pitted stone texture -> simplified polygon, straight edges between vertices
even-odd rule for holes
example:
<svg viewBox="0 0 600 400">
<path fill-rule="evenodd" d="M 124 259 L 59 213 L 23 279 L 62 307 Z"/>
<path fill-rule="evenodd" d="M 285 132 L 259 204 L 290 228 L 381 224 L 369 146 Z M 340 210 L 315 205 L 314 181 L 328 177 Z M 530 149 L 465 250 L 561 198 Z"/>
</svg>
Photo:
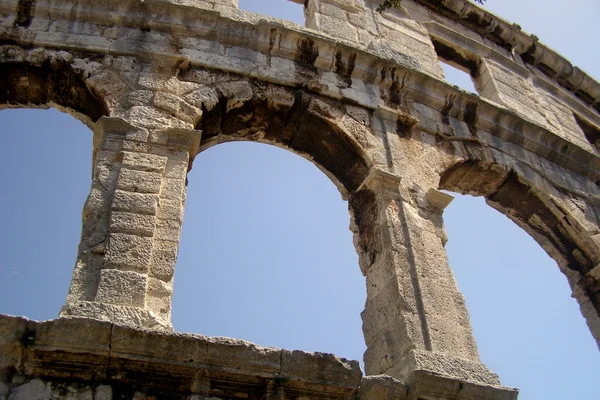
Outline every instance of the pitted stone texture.
<svg viewBox="0 0 600 400">
<path fill-rule="evenodd" d="M 373 375 L 369 376 L 364 376 L 362 379 L 359 392 L 359 398 L 362 399 L 399 400 L 403 400 L 408 399 L 408 387 L 398 380 L 386 375 Z"/>
<path fill-rule="evenodd" d="M 195 156 L 211 146 L 235 139 L 274 144 L 308 158 L 330 178 L 350 204 L 351 222 L 361 270 L 366 275 L 368 300 L 363 314 L 367 372 L 391 374 L 411 387 L 411 396 L 426 398 L 512 398 L 514 391 L 499 389 L 496 376 L 480 364 L 464 301 L 449 270 L 443 246 L 446 240 L 441 213 L 448 200 L 437 191 L 441 188 L 482 196 L 531 234 L 556 261 L 567 277 L 595 338 L 600 344 L 600 210 L 599 206 L 600 85 L 529 35 L 463 0 L 445 1 L 442 9 L 427 0 L 403 0 L 403 7 L 378 14 L 372 9 L 381 2 L 366 0 L 307 0 L 307 28 L 238 10 L 236 0 L 107 1 L 82 3 L 75 14 L 69 2 L 36 2 L 35 7 L 16 0 L 5 0 L 0 6 L 0 108 L 55 106 L 78 117 L 94 130 L 94 167 L 92 187 L 84 208 L 82 237 L 70 292 L 60 315 L 100 319 L 131 327 L 171 331 L 170 309 L 174 272 L 186 196 L 186 175 Z M 354 363 L 267 350 L 219 339 L 205 345 L 222 382 L 238 382 L 237 364 L 246 366 L 244 356 L 260 371 L 243 376 L 275 398 L 291 391 L 298 397 L 304 384 L 324 385 L 328 397 L 346 398 L 355 394 L 358 386 L 346 386 L 340 379 L 356 380 Z M 195 396 L 209 397 L 212 377 L 198 373 L 205 368 L 192 361 L 193 372 L 180 360 L 169 364 L 170 372 L 191 384 Z M 456 89 L 444 82 L 438 58 L 470 72 L 482 97 Z M 30 326 L 14 320 L 1 347 L 14 356 L 0 356 L 0 365 L 20 363 L 23 352 L 11 342 L 15 335 L 28 342 Z M 387 381 L 374 392 L 402 396 L 396 383 Z M 326 376 L 305 378 L 305 364 L 326 372 Z M 158 367 L 143 376 L 152 382 L 163 371 Z M 26 385 L 46 394 L 48 382 Z M 222 346 L 232 358 L 231 364 L 218 357 Z M 287 370 L 291 378 L 276 374 L 277 365 Z M 135 390 L 130 397 L 144 398 L 152 395 Z M 140 356 L 139 367 L 157 362 Z"/>
<path fill-rule="evenodd" d="M 1 339 L 8 344 L 5 360 L 15 360 L 0 367 L 0 395 L 7 394 L 8 398 L 52 400 L 62 398 L 93 400 L 151 398 L 263 398 L 278 393 L 288 398 L 350 399 L 356 394 L 362 375 L 357 362 L 338 358 L 330 354 L 285 351 L 280 349 L 261 347 L 246 341 L 227 338 L 211 338 L 200 335 L 163 333 L 129 328 L 95 320 L 63 318 L 54 321 L 38 322 L 0 315 L 0 332 L 8 331 L 17 324 L 26 324 L 28 336 L 8 335 Z M 11 370 L 12 380 L 5 382 L 6 370 Z"/>
</svg>

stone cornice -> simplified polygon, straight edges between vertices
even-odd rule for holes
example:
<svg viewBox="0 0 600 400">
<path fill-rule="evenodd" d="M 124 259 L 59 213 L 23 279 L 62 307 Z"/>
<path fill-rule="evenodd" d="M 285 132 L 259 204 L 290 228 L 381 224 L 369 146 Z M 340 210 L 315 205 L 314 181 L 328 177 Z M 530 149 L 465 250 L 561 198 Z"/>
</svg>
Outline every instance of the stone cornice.
<svg viewBox="0 0 600 400">
<path fill-rule="evenodd" d="M 37 1 L 34 18 L 81 22 L 73 25 L 73 32 L 51 32 L 15 26 L 11 29 L 0 30 L 0 42 L 69 50 L 80 50 L 118 56 L 131 56 L 143 59 L 164 60 L 164 66 L 175 68 L 189 65 L 217 69 L 293 87 L 304 86 L 323 95 L 357 102 L 362 106 L 375 110 L 384 103 L 378 94 L 389 90 L 392 85 L 403 84 L 403 94 L 415 102 L 419 102 L 439 111 L 444 110 L 448 97 L 458 99 L 450 111 L 450 115 L 458 119 L 464 119 L 466 104 L 476 104 L 479 116 L 471 125 L 522 147 L 596 182 L 600 168 L 600 159 L 597 155 L 498 105 L 454 87 L 411 66 L 401 64 L 401 60 L 392 53 L 378 54 L 292 23 L 233 9 L 218 12 L 166 0 L 126 1 L 108 0 L 101 2 L 81 1 L 76 12 L 67 2 Z M 353 83 L 362 84 L 362 88 L 340 89 L 335 86 L 338 70 L 337 62 L 340 57 L 353 59 L 354 67 L 349 75 Z M 131 30 L 127 36 L 108 37 L 86 33 L 85 25 L 93 25 L 105 30 L 123 28 Z M 0 12 L 16 15 L 17 0 L 0 3 Z M 321 84 L 327 74 L 334 81 L 327 85 Z M 194 41 L 195 48 L 189 50 L 187 41 Z M 361 90 L 359 97 L 351 95 Z M 161 40 L 169 45 L 158 45 Z M 496 143 L 484 143 L 493 147 Z"/>
</svg>

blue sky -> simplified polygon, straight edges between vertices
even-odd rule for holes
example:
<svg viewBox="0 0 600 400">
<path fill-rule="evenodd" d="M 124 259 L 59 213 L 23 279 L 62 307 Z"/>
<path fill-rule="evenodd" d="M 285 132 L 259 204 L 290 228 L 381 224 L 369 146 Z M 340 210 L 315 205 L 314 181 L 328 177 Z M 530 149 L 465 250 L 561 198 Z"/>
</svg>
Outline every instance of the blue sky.
<svg viewBox="0 0 600 400">
<path fill-rule="evenodd" d="M 173 324 L 178 331 L 237 337 L 265 345 L 295 349 L 331 352 L 343 357 L 361 360 L 364 351 L 360 315 L 365 301 L 365 287 L 352 243 L 347 205 L 327 177 L 309 162 L 285 150 L 253 143 L 230 143 L 209 149 L 197 157 L 189 177 L 188 199 L 175 281 Z M 528 235 L 478 198 L 459 196 L 444 213 L 449 239 L 447 246 L 451 265 L 467 301 L 483 362 L 500 375 L 503 384 L 521 388 L 520 399 L 598 399 L 600 356 L 564 278 L 554 263 Z M 81 209 L 89 190 L 91 171 L 91 131 L 76 119 L 56 111 L 0 110 L 0 146 L 5 150 L 0 162 L 0 224 L 3 228 L 0 232 L 0 313 L 24 315 L 34 319 L 54 319 L 65 299 L 79 241 Z M 487 8 L 510 21 L 516 21 L 526 30 L 596 78 L 600 77 L 600 57 L 593 43 L 600 35 L 600 5 L 594 0 L 553 6 L 547 1 L 488 0 Z M 285 1 L 239 0 L 242 8 L 302 23 L 302 6 Z"/>
</svg>

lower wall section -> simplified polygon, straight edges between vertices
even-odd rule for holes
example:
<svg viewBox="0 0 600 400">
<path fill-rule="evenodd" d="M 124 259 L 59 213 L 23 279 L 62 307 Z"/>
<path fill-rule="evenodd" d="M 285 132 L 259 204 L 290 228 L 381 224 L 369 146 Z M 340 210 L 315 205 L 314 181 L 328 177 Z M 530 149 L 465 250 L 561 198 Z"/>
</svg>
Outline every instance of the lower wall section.
<svg viewBox="0 0 600 400">
<path fill-rule="evenodd" d="M 31 321 L 24 318 L 0 315 L 0 400 L 49 400 L 53 399 L 92 400 L 128 399 L 132 400 L 169 399 L 201 400 L 252 399 L 259 400 L 282 399 L 419 399 L 434 396 L 438 399 L 515 399 L 517 391 L 513 389 L 476 385 L 416 371 L 410 382 L 406 384 L 387 376 L 362 376 L 358 362 L 339 358 L 334 355 L 260 347 L 245 341 L 227 338 L 211 338 L 200 335 L 164 333 L 131 329 L 92 319 L 66 318 L 42 322 Z"/>
</svg>

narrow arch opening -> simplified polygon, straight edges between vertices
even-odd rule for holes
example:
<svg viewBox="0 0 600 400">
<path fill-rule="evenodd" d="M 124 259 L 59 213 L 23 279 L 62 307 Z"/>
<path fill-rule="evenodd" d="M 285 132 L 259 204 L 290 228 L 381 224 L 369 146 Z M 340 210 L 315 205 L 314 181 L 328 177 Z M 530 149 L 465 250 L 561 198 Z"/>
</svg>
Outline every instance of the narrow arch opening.
<svg viewBox="0 0 600 400">
<path fill-rule="evenodd" d="M 0 186 L 3 194 L 0 198 L 0 250 L 2 257 L 0 272 L 0 313 L 26 316 L 38 320 L 56 318 L 65 300 L 71 278 L 81 231 L 81 210 L 89 191 L 91 171 L 92 137 L 90 129 L 73 117 L 57 110 L 11 109 L 0 111 L 0 146 L 3 150 L 3 155 L 0 159 Z"/>
<path fill-rule="evenodd" d="M 472 93 L 479 93 L 476 89 L 472 78 L 470 74 L 450 64 L 440 60 L 440 64 L 444 72 L 446 81 L 451 84 L 459 88 Z"/>
<path fill-rule="evenodd" d="M 444 211 L 444 220 L 449 239 L 446 246 L 450 263 L 461 291 L 465 297 L 482 362 L 499 375 L 504 385 L 521 389 L 519 399 L 532 399 L 536 398 L 555 399 L 572 397 L 575 392 L 579 399 L 596 399 L 600 385 L 596 378 L 597 366 L 600 361 L 600 354 L 581 314 L 577 302 L 572 298 L 568 283 L 556 264 L 533 238 L 502 214 L 491 209 L 482 198 L 451 193 L 457 198 Z"/>
<path fill-rule="evenodd" d="M 177 331 L 196 332 L 213 336 L 228 336 L 251 341 L 261 345 L 333 353 L 341 357 L 360 360 L 365 349 L 360 318 L 366 296 L 364 279 L 360 272 L 349 226 L 350 218 L 347 207 L 335 185 L 310 162 L 288 151 L 269 145 L 246 142 L 231 142 L 212 147 L 197 156 L 190 174 L 185 217 L 175 277 L 173 307 L 173 323 Z"/>
</svg>

